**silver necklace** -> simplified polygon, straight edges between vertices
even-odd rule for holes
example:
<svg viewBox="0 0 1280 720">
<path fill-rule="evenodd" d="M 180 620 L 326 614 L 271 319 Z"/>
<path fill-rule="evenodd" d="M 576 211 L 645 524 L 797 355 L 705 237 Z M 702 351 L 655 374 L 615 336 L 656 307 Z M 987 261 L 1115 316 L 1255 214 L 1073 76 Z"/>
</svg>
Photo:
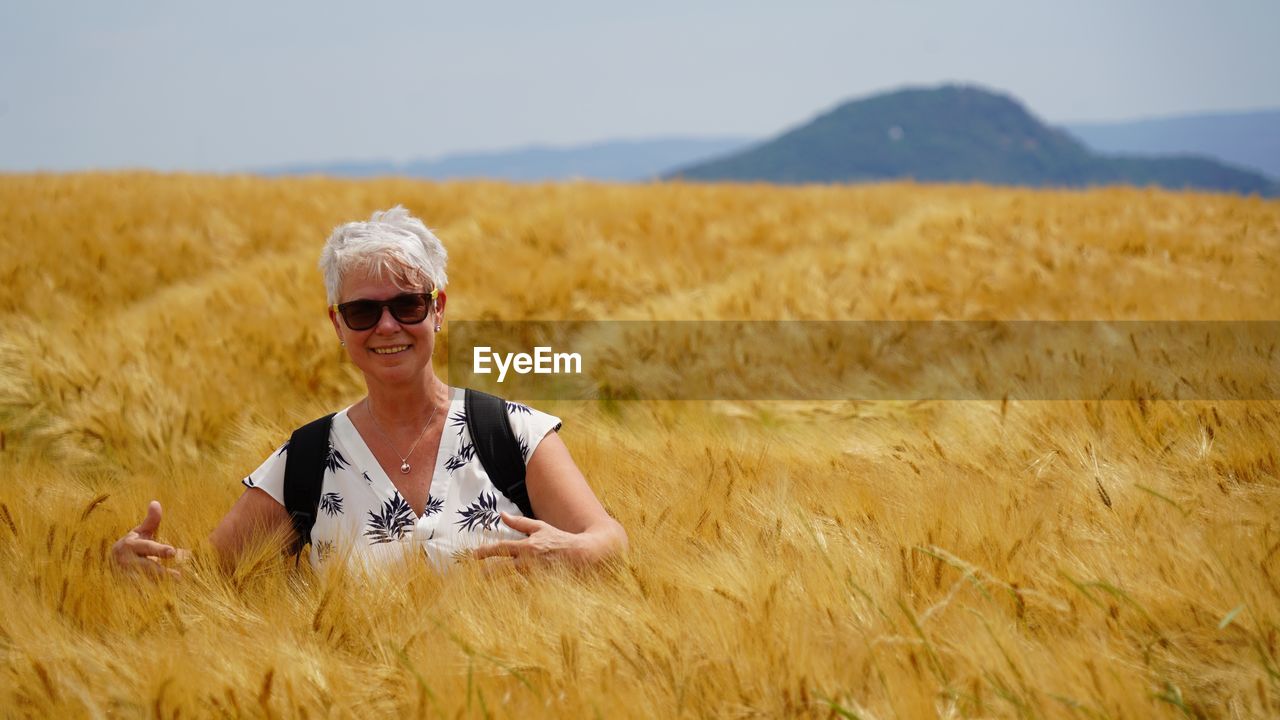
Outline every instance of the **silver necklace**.
<svg viewBox="0 0 1280 720">
<path fill-rule="evenodd" d="M 436 405 L 427 423 L 407 454 L 401 457 L 402 461 L 400 468 L 401 474 L 407 474 L 412 470 L 408 460 L 425 435 L 427 430 L 431 424 L 439 409 L 439 405 Z M 366 408 L 375 427 L 383 437 L 389 447 L 398 455 L 391 440 L 381 427 L 372 411 L 368 396 L 365 400 Z"/>
</svg>

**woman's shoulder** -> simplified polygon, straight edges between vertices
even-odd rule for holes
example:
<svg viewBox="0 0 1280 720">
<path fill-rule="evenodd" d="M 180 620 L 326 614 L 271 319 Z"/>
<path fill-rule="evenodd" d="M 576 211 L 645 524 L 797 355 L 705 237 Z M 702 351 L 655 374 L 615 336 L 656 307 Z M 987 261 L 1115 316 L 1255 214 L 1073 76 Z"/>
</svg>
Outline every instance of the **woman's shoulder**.
<svg viewBox="0 0 1280 720">
<path fill-rule="evenodd" d="M 352 405 L 308 422 L 291 431 L 254 471 L 240 481 L 247 488 L 260 488 L 283 504 L 284 477 L 291 453 L 296 456 L 299 450 L 320 456 L 320 461 L 328 465 L 334 463 L 334 454 L 342 452 L 333 446 L 341 435 L 341 428 L 351 424 L 347 414 Z M 298 447 L 299 443 L 312 446 L 309 451 L 306 447 Z"/>
<path fill-rule="evenodd" d="M 505 401 L 508 422 L 522 458 L 526 464 L 541 441 L 549 434 L 561 430 L 562 420 L 558 417 L 520 402 Z"/>
<path fill-rule="evenodd" d="M 474 448 L 476 441 L 486 442 L 499 447 L 506 442 L 514 442 L 523 461 L 527 464 L 532 452 L 546 435 L 561 428 L 563 423 L 559 417 L 520 402 L 478 392 L 474 398 L 468 395 L 476 391 L 460 388 L 448 418 L 449 425 L 461 436 L 465 433 L 466 441 L 463 445 Z M 506 434 L 499 423 L 506 425 L 510 430 L 510 440 L 504 439 Z"/>
</svg>

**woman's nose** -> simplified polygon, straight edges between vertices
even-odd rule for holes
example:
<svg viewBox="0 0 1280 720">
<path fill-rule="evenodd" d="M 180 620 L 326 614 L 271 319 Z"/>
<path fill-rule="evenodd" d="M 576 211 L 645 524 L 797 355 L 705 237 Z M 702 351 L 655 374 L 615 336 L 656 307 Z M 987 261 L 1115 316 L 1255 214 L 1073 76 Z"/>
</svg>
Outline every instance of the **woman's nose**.
<svg viewBox="0 0 1280 720">
<path fill-rule="evenodd" d="M 389 333 L 398 332 L 401 328 L 400 324 L 393 316 L 388 306 L 381 307 L 381 314 L 375 330 L 384 333 Z"/>
</svg>

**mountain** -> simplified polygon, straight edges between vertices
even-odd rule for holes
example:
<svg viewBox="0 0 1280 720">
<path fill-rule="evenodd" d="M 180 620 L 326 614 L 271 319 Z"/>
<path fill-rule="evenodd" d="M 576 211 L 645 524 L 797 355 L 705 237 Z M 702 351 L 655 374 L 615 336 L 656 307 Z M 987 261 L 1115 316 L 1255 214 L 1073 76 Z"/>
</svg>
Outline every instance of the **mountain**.
<svg viewBox="0 0 1280 720">
<path fill-rule="evenodd" d="M 669 173 L 667 177 L 694 180 L 761 181 L 783 183 L 858 182 L 908 178 L 928 182 L 985 182 L 994 184 L 1073 187 L 1106 184 L 1152 184 L 1175 188 L 1193 188 L 1269 195 L 1278 193 L 1275 181 L 1260 174 L 1201 157 L 1188 156 L 1157 158 L 1097 155 L 1069 133 L 1045 125 L 1011 97 L 972 86 L 948 85 L 929 89 L 906 89 L 847 102 L 784 134 L 725 157 L 689 165 Z"/>
<path fill-rule="evenodd" d="M 1203 114 L 1107 123 L 1072 123 L 1064 126 L 1067 131 L 1084 141 L 1093 150 L 1101 152 L 1149 155 L 1162 154 L 1193 154 L 1211 157 L 1280 179 L 1280 109 L 1258 111 Z"/>
<path fill-rule="evenodd" d="M 622 140 L 566 147 L 534 146 L 503 151 L 449 155 L 430 160 L 417 160 L 406 163 L 382 162 L 339 162 L 324 164 L 287 166 L 262 170 L 258 174 L 275 175 L 297 175 L 318 174 L 348 177 L 367 177 L 391 175 L 442 180 L 476 178 L 485 178 L 518 181 L 545 181 L 583 178 L 599 180 L 632 181 L 655 179 L 666 170 L 737 150 L 749 143 L 743 138 L 666 138 L 662 139 L 628 141 Z"/>
</svg>

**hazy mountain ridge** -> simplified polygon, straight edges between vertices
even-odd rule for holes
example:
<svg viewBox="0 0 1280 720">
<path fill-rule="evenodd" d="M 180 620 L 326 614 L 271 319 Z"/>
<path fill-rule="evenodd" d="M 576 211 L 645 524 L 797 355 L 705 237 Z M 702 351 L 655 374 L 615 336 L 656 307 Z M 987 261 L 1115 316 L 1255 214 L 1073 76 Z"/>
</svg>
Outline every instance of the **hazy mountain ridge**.
<svg viewBox="0 0 1280 720">
<path fill-rule="evenodd" d="M 347 177 L 367 177 L 393 175 L 440 180 L 486 178 L 520 181 L 546 181 L 578 179 L 621 181 L 640 181 L 658 178 L 670 168 L 733 152 L 751 142 L 743 138 L 661 138 L 646 140 L 618 140 L 571 146 L 531 146 L 506 150 L 451 154 L 439 158 L 398 163 L 392 161 L 342 162 L 296 165 L 261 170 L 260 175 L 288 175 L 325 174 Z"/>
<path fill-rule="evenodd" d="M 940 182 L 989 182 L 998 184 L 1071 187 L 1124 183 L 1276 195 L 1280 173 L 1280 110 L 1204 114 L 1108 123 L 1080 123 L 1055 126 L 1040 121 L 1013 97 L 975 87 L 950 85 L 937 88 L 900 90 L 844 103 L 771 139 L 677 137 L 611 141 L 565 146 L 538 145 L 501 150 L 452 154 L 433 159 L 407 161 L 354 161 L 292 165 L 258 170 L 267 176 L 321 174 L 342 177 L 400 176 L 439 180 L 482 178 L 529 182 L 581 179 L 629 182 L 666 178 L 747 180 L 786 183 L 829 182 L 865 182 L 904 178 Z"/>
<path fill-rule="evenodd" d="M 1150 155 L 1191 154 L 1211 157 L 1234 165 L 1264 173 L 1273 178 L 1280 178 L 1280 109 L 1206 113 L 1125 121 L 1064 124 L 1065 129 L 1098 152 Z"/>
<path fill-rule="evenodd" d="M 1011 185 L 1077 187 L 1104 184 L 1133 184 L 1276 195 L 1277 181 L 1260 174 L 1206 157 L 1165 157 L 1113 156 L 1097 154 L 1070 133 L 1043 123 L 1012 97 L 973 86 L 946 85 L 941 87 L 905 89 L 847 102 L 782 135 L 723 158 L 694 164 L 670 172 L 666 177 L 693 180 L 759 181 L 782 183 L 824 183 L 912 179 L 928 182 L 980 182 Z"/>
</svg>

